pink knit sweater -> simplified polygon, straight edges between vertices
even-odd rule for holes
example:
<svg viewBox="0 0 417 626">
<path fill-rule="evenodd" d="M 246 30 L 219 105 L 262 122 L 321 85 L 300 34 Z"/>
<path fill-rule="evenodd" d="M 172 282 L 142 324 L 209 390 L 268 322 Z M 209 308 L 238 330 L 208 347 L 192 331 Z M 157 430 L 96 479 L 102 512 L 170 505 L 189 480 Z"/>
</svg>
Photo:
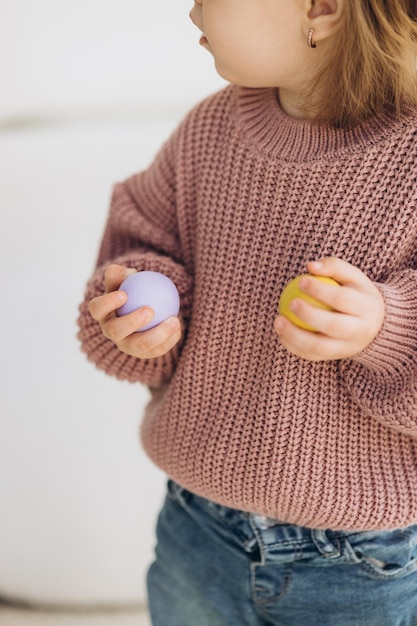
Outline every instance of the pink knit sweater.
<svg viewBox="0 0 417 626">
<path fill-rule="evenodd" d="M 142 442 L 151 459 L 172 478 L 191 491 L 225 505 L 316 528 L 373 529 L 406 526 L 417 521 L 417 113 L 399 122 L 384 116 L 352 131 L 314 126 L 283 114 L 273 89 L 252 90 L 230 86 L 196 106 L 162 148 L 150 168 L 116 186 L 96 270 L 89 284 L 79 317 L 80 339 L 89 358 L 110 375 L 151 386 L 154 394 L 142 424 Z M 377 339 L 363 352 L 350 359 L 315 363 L 292 356 L 280 343 L 272 327 L 281 290 L 287 281 L 305 270 L 307 260 L 335 254 L 363 270 L 378 286 L 386 302 L 386 319 Z M 103 292 L 103 269 L 110 262 L 166 273 L 179 286 L 186 333 L 179 347 L 164 357 L 143 362 L 125 355 L 104 337 L 86 310 L 89 299 Z"/>
</svg>

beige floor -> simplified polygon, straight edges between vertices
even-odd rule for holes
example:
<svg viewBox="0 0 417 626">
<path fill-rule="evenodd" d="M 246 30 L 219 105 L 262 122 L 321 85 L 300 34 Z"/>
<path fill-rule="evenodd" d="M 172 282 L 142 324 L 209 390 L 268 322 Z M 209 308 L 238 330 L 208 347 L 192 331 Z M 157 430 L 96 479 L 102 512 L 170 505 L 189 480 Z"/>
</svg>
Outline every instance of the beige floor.
<svg viewBox="0 0 417 626">
<path fill-rule="evenodd" d="M 50 610 L 46 611 L 38 610 L 20 609 L 0 606 L 0 626 L 151 626 L 150 621 L 147 615 L 144 611 L 127 610 L 122 612 L 116 611 L 84 611 L 60 612 L 56 610 Z"/>
</svg>

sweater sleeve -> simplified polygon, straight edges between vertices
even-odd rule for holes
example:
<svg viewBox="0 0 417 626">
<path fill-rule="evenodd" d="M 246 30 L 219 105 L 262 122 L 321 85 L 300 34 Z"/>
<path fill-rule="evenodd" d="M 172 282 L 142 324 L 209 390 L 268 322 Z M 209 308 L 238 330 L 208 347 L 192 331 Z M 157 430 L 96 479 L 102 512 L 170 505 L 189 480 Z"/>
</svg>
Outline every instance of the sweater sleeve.
<svg viewBox="0 0 417 626">
<path fill-rule="evenodd" d="M 172 377 L 181 348 L 181 343 L 163 357 L 146 360 L 141 360 L 123 353 L 103 335 L 98 324 L 88 313 L 88 304 L 91 299 L 104 293 L 104 270 L 112 262 L 141 271 L 146 270 L 161 272 L 171 278 L 178 288 L 181 304 L 181 315 L 186 330 L 191 305 L 192 279 L 184 264 L 183 259 L 176 199 L 176 157 L 179 133 L 179 129 L 166 143 L 148 169 L 115 186 L 95 270 L 87 285 L 83 301 L 80 306 L 78 321 L 79 331 L 78 335 L 82 349 L 90 360 L 106 373 L 131 382 L 139 382 L 156 387 L 166 382 Z"/>
<path fill-rule="evenodd" d="M 340 362 L 340 369 L 344 382 L 353 398 L 370 417 L 378 420 L 385 425 L 408 436 L 417 437 L 417 271 L 410 269 L 392 275 L 386 283 L 377 285 L 384 298 L 386 309 L 385 319 L 379 334 L 368 348 L 352 358 Z"/>
</svg>

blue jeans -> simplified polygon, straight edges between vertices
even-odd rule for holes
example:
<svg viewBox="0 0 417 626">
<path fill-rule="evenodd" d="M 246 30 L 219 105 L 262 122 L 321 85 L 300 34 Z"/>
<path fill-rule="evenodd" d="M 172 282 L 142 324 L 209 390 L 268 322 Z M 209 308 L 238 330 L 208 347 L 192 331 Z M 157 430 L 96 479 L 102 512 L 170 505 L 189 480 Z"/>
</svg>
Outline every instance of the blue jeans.
<svg viewBox="0 0 417 626">
<path fill-rule="evenodd" d="M 230 509 L 194 495 L 170 481 L 168 485 L 168 495 L 158 520 L 156 558 L 148 573 L 148 593 L 151 618 L 155 626 L 417 626 L 417 525 L 401 530 L 357 532 L 313 530 Z"/>
</svg>

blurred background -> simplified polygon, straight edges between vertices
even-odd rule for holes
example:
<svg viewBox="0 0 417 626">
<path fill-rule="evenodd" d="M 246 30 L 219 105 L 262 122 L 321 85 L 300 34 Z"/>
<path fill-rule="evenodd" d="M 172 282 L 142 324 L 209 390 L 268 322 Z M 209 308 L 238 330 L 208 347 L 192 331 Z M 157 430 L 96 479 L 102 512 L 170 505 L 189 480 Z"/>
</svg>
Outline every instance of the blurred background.
<svg viewBox="0 0 417 626">
<path fill-rule="evenodd" d="M 137 432 L 148 393 L 144 387 L 116 381 L 97 371 L 81 354 L 76 337 L 77 308 L 94 263 L 114 183 L 147 166 L 163 141 L 195 103 L 225 84 L 216 74 L 209 54 L 198 45 L 199 33 L 189 20 L 190 0 L 96 0 L 14 0 L 3 0 L 0 27 L 0 240 L 2 301 L 1 318 L 0 495 L 0 598 L 56 606 L 129 606 L 145 602 L 144 574 L 152 557 L 154 525 L 164 492 L 165 478 L 148 460 L 140 448 Z"/>
</svg>

